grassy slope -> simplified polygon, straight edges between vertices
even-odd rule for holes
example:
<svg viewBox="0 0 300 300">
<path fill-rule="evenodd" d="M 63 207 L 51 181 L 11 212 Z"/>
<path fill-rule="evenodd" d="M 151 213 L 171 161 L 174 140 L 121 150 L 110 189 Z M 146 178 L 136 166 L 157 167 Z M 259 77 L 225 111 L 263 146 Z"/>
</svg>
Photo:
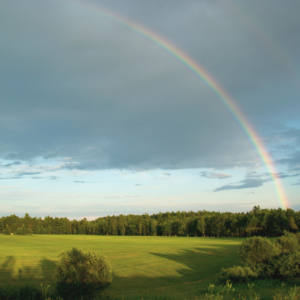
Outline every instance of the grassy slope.
<svg viewBox="0 0 300 300">
<path fill-rule="evenodd" d="M 216 283 L 216 275 L 222 267 L 228 267 L 239 263 L 237 254 L 239 245 L 244 239 L 232 238 L 154 237 L 91 236 L 75 235 L 65 236 L 55 235 L 17 236 L 8 236 L 0 235 L 0 284 L 17 284 L 28 282 L 40 285 L 41 283 L 54 285 L 53 274 L 58 258 L 58 253 L 76 247 L 86 250 L 96 251 L 108 257 L 112 265 L 114 273 L 113 285 L 108 290 L 108 295 L 115 297 L 130 297 L 147 294 L 160 295 L 158 294 L 187 295 L 194 296 L 204 291 L 210 283 Z"/>
</svg>

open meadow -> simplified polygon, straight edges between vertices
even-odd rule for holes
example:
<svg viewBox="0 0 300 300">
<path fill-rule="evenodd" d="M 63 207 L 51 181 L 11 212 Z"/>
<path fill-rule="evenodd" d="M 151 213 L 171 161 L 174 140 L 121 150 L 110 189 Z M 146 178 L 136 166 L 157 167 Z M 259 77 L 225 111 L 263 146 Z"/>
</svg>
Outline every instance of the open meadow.
<svg viewBox="0 0 300 300">
<path fill-rule="evenodd" d="M 217 283 L 216 274 L 220 272 L 222 267 L 228 267 L 239 263 L 238 254 L 238 248 L 244 238 L 211 238 L 177 237 L 114 236 L 56 235 L 8 236 L 0 235 L 0 285 L 29 283 L 38 285 L 42 284 L 54 286 L 53 274 L 58 260 L 58 254 L 62 251 L 69 250 L 73 247 L 77 247 L 85 251 L 96 251 L 106 256 L 112 265 L 114 277 L 113 284 L 107 289 L 107 295 L 112 298 L 122 298 L 126 299 L 143 295 L 159 295 L 164 294 L 176 295 L 180 298 L 193 297 L 198 295 L 206 290 L 210 283 Z"/>
</svg>

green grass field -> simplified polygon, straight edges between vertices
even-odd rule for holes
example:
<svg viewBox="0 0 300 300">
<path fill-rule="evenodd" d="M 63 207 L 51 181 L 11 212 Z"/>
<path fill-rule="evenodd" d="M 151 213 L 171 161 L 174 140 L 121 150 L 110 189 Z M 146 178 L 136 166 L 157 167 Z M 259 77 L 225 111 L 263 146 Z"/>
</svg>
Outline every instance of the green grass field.
<svg viewBox="0 0 300 300">
<path fill-rule="evenodd" d="M 126 299 L 141 295 L 154 295 L 169 294 L 176 295 L 180 298 L 193 297 L 205 291 L 210 283 L 217 283 L 216 275 L 222 267 L 228 267 L 239 263 L 238 254 L 239 244 L 245 239 L 239 238 L 216 238 L 170 237 L 102 236 L 69 235 L 65 236 L 57 235 L 11 236 L 0 235 L 0 285 L 29 283 L 38 285 L 47 284 L 54 286 L 53 274 L 58 260 L 58 254 L 73 247 L 77 247 L 85 251 L 96 251 L 106 256 L 112 265 L 114 276 L 113 284 L 107 291 L 107 295 L 113 298 L 122 298 Z"/>
</svg>

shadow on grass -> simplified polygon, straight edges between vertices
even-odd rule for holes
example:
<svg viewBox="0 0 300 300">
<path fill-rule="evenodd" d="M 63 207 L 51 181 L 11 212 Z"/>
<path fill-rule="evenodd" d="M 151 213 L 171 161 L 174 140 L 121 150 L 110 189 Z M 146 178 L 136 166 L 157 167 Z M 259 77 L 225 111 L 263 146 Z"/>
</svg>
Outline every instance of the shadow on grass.
<svg viewBox="0 0 300 300">
<path fill-rule="evenodd" d="M 149 276 L 138 275 L 134 276 L 119 276 L 115 273 L 113 284 L 110 289 L 114 293 L 118 294 L 117 289 L 127 291 L 136 289 L 145 290 L 151 290 L 156 289 L 157 292 L 172 291 L 176 290 L 178 293 L 195 292 L 204 292 L 211 283 L 217 283 L 217 274 L 224 268 L 239 264 L 238 251 L 239 245 L 222 245 L 214 248 L 211 244 L 205 245 L 201 244 L 201 248 L 199 247 L 187 250 L 182 250 L 176 253 L 161 253 L 149 252 L 158 258 L 153 265 L 149 261 Z M 168 264 L 167 260 L 178 263 L 183 266 L 175 270 L 175 275 L 166 276 L 160 275 L 151 277 L 151 273 L 163 274 L 167 274 Z M 174 273 L 174 268 L 170 272 Z"/>
<path fill-rule="evenodd" d="M 17 261 L 14 256 L 8 256 L 5 260 L 0 267 L 0 279 L 1 285 L 5 284 L 16 285 L 21 285 L 25 284 L 38 285 L 42 284 L 45 285 L 53 282 L 53 277 L 55 270 L 56 266 L 55 262 L 47 259 L 43 259 L 39 261 L 39 266 L 27 266 L 17 269 L 16 265 Z"/>
</svg>

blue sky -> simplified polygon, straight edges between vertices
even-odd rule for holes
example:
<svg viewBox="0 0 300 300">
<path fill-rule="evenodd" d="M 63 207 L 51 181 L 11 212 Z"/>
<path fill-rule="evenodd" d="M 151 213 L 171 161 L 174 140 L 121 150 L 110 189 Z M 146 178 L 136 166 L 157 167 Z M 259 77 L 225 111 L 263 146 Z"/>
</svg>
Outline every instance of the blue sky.
<svg viewBox="0 0 300 300">
<path fill-rule="evenodd" d="M 72 218 L 92 218 L 105 215 L 185 210 L 248 211 L 255 205 L 268 208 L 280 206 L 272 179 L 243 130 L 215 94 L 188 70 L 161 49 L 133 32 L 102 16 L 98 10 L 105 8 L 143 25 L 171 42 L 201 65 L 224 88 L 247 117 L 265 144 L 273 160 L 289 200 L 289 207 L 300 209 L 300 62 L 299 1 L 293 1 L 211 1 L 147 0 L 85 1 L 60 0 L 46 1 L 29 0 L 25 2 L 12 0 L 0 4 L 0 199 L 1 215 L 18 214 L 65 216 Z"/>
</svg>

